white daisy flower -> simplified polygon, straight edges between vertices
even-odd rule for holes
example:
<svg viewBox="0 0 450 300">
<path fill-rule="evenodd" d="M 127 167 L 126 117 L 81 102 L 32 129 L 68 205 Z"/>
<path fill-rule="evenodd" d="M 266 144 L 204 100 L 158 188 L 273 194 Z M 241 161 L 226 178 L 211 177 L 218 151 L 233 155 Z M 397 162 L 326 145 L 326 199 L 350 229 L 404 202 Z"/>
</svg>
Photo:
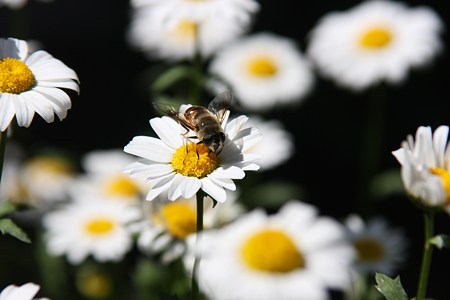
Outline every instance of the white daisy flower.
<svg viewBox="0 0 450 300">
<path fill-rule="evenodd" d="M 242 26 L 248 25 L 252 20 L 253 14 L 259 10 L 259 3 L 254 0 L 212 0 L 203 1 L 181 0 L 131 0 L 131 6 L 136 8 L 143 7 L 153 8 L 159 17 L 169 24 L 177 23 L 178 21 L 188 17 L 200 23 L 206 18 L 212 17 L 225 20 L 231 23 L 236 23 Z"/>
<path fill-rule="evenodd" d="M 284 129 L 283 124 L 277 120 L 269 120 L 265 121 L 257 116 L 251 116 L 248 125 L 259 129 L 264 138 L 249 151 L 260 154 L 262 157 L 257 162 L 260 166 L 262 170 L 266 170 L 271 169 L 287 161 L 294 154 L 295 148 L 293 137 L 288 131 Z"/>
<path fill-rule="evenodd" d="M 148 188 L 144 181 L 140 179 L 132 178 L 123 173 L 123 169 L 134 161 L 134 157 L 125 153 L 120 149 L 110 149 L 106 150 L 95 150 L 88 153 L 82 158 L 81 164 L 86 173 L 78 177 L 72 186 L 71 190 L 72 194 L 87 193 L 100 198 L 116 200 L 124 200 L 131 203 L 136 203 L 148 192 Z"/>
<path fill-rule="evenodd" d="M 26 5 L 27 1 L 28 0 L 0 0 L 0 8 L 3 6 L 5 6 L 11 9 L 20 9 L 24 7 Z M 39 0 L 39 2 L 51 2 L 54 0 Z"/>
<path fill-rule="evenodd" d="M 443 48 L 439 36 L 444 26 L 437 14 L 427 7 L 410 8 L 400 2 L 376 0 L 374 1 L 365 1 L 346 12 L 333 12 L 326 15 L 321 19 L 316 27 L 312 30 L 307 52 L 323 75 L 334 80 L 338 85 L 359 91 L 384 81 L 392 84 L 399 83 L 405 80 L 410 68 L 424 66 Z"/>
<path fill-rule="evenodd" d="M 34 298 L 38 292 L 40 288 L 40 286 L 36 284 L 30 282 L 22 285 L 21 286 L 11 285 L 8 286 L 3 289 L 0 294 L 0 300 L 33 300 L 31 299 L 38 300 L 48 300 L 48 298 Z"/>
<path fill-rule="evenodd" d="M 241 116 L 229 122 L 224 121 L 222 125 L 226 136 L 223 149 L 219 154 L 211 151 L 208 147 L 203 144 L 192 143 L 187 137 L 195 136 L 194 132 L 187 133 L 181 125 L 169 117 L 153 118 L 149 123 L 160 139 L 144 136 L 136 136 L 123 150 L 144 159 L 129 165 L 124 171 L 134 178 L 145 178 L 151 187 L 146 200 L 152 200 L 163 192 L 168 191 L 168 197 L 171 201 L 181 197 L 188 199 L 192 197 L 201 189 L 215 200 L 222 203 L 226 201 L 226 194 L 225 189 L 232 190 L 237 188 L 232 180 L 245 178 L 245 171 L 258 170 L 259 166 L 254 163 L 260 156 L 256 154 L 246 152 L 261 139 L 261 135 L 257 129 L 245 127 L 248 119 L 246 116 Z"/>
<path fill-rule="evenodd" d="M 174 202 L 167 199 L 167 194 L 164 198 L 161 194 L 158 198 L 151 202 L 144 203 L 144 209 L 146 212 L 147 220 L 138 224 L 135 228 L 139 231 L 138 246 L 142 251 L 151 255 L 161 254 L 161 261 L 164 263 L 169 263 L 181 257 L 186 252 L 186 239 L 192 234 L 196 233 L 197 214 L 196 207 L 196 196 L 189 199 L 181 198 Z M 222 226 L 230 222 L 235 219 L 244 212 L 244 207 L 236 202 L 236 192 L 228 192 L 226 203 L 217 204 L 214 208 L 213 200 L 209 197 L 204 197 L 203 222 L 205 230 Z"/>
<path fill-rule="evenodd" d="M 312 87 L 314 79 L 309 62 L 305 59 L 297 48 L 293 40 L 283 37 L 268 33 L 259 33 L 236 41 L 221 49 L 212 60 L 209 68 L 209 72 L 219 77 L 225 84 L 230 86 L 237 99 L 244 108 L 255 111 L 264 111 L 279 105 L 285 105 L 291 103 L 296 103 L 303 99 Z M 222 84 L 212 83 L 211 88 L 217 92 L 223 89 Z"/>
<path fill-rule="evenodd" d="M 30 54 L 28 50 L 28 46 L 25 41 L 11 38 L 6 39 L 0 39 L 0 130 L 5 132 L 15 115 L 19 126 L 28 127 L 31 123 L 35 113 L 39 114 L 46 122 L 53 122 L 55 113 L 61 121 L 67 116 L 67 111 L 71 106 L 71 101 L 68 95 L 59 88 L 70 89 L 79 92 L 78 77 L 74 71 L 45 51 L 41 50 Z"/>
<path fill-rule="evenodd" d="M 22 193 L 25 193 L 27 202 L 37 205 L 45 203 L 51 203 L 68 200 L 69 194 L 69 189 L 75 180 L 76 174 L 76 168 L 71 160 L 63 156 L 42 154 L 40 155 L 36 155 L 25 161 L 21 168 L 19 173 L 21 185 L 23 190 Z"/>
<path fill-rule="evenodd" d="M 364 222 L 358 215 L 351 215 L 345 220 L 345 224 L 348 230 L 347 234 L 350 241 L 353 245 L 357 254 L 357 258 L 355 262 L 355 267 L 356 271 L 362 274 L 373 274 L 377 272 L 388 275 L 394 275 L 401 263 L 406 260 L 406 247 L 407 245 L 405 236 L 403 232 L 397 229 L 390 228 L 386 220 L 381 217 L 372 218 L 368 222 Z"/>
<path fill-rule="evenodd" d="M 127 228 L 128 224 L 135 221 L 141 217 L 140 209 L 128 205 L 122 202 L 102 200 L 97 198 L 93 198 L 88 195 L 79 195 L 80 198 L 58 210 L 45 215 L 43 221 L 46 229 L 47 247 L 49 253 L 53 255 L 66 255 L 69 262 L 73 264 L 79 264 L 90 255 L 96 260 L 100 262 L 113 261 L 119 261 L 125 255 L 132 245 L 131 231 Z"/>
<path fill-rule="evenodd" d="M 401 165 L 401 177 L 406 190 L 418 203 L 427 207 L 442 208 L 446 208 L 450 212 L 450 151 L 447 143 L 449 128 L 448 126 L 440 126 L 432 133 L 431 127 L 426 127 L 422 126 L 417 129 L 415 139 L 409 134 L 406 140 L 402 142 L 400 149 L 392 152 Z"/>
<path fill-rule="evenodd" d="M 277 214 L 269 216 L 261 210 L 255 210 L 221 229 L 205 231 L 198 242 L 197 255 L 201 258 L 196 276 L 201 289 L 209 299 L 257 299 L 261 300 L 284 299 L 310 300 L 319 299 L 328 299 L 328 289 L 341 289 L 349 286 L 351 279 L 351 266 L 354 254 L 353 249 L 346 240 L 344 228 L 336 221 L 327 217 L 319 217 L 314 207 L 297 201 L 290 201 L 282 207 Z M 192 270 L 194 255 L 188 255 L 185 260 L 186 270 Z"/>
<path fill-rule="evenodd" d="M 205 16 L 201 23 L 198 23 L 190 14 L 170 24 L 160 15 L 158 10 L 151 7 L 142 7 L 134 9 L 128 33 L 128 40 L 131 45 L 137 49 L 143 52 L 150 58 L 166 59 L 172 61 L 177 61 L 185 59 L 193 59 L 198 49 L 203 58 L 208 57 L 218 49 L 233 40 L 247 31 L 247 26 L 242 26 L 238 23 L 233 22 L 210 15 Z"/>
<path fill-rule="evenodd" d="M 17 144 L 10 140 L 6 149 L 2 174 L 0 189 L 0 201 L 11 201 L 16 203 L 20 203 L 26 201 L 25 193 L 24 192 L 24 188 L 20 179 L 20 175 L 21 165 L 23 161 L 23 153 L 22 149 L 19 144 Z"/>
</svg>

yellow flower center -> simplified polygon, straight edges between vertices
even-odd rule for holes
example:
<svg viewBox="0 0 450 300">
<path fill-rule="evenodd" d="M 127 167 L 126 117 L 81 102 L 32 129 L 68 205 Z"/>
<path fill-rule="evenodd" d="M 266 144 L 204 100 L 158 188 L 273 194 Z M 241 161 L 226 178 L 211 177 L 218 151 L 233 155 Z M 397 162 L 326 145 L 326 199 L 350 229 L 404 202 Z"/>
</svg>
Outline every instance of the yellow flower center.
<svg viewBox="0 0 450 300">
<path fill-rule="evenodd" d="M 446 200 L 447 204 L 450 204 L 450 173 L 446 170 L 442 168 L 430 168 L 430 172 L 434 175 L 436 175 L 440 177 L 441 181 L 447 196 Z"/>
<path fill-rule="evenodd" d="M 96 219 L 92 219 L 87 222 L 85 226 L 85 231 L 91 235 L 104 235 L 109 233 L 114 230 L 115 224 L 112 220 L 111 220 L 107 218 L 98 218 Z"/>
<path fill-rule="evenodd" d="M 305 261 L 303 255 L 297 248 L 291 238 L 285 233 L 279 230 L 265 229 L 250 237 L 241 247 L 241 257 L 246 264 L 253 269 L 266 272 L 279 273 L 286 273 L 305 266 Z"/>
<path fill-rule="evenodd" d="M 68 175 L 74 173 L 73 165 L 69 161 L 62 158 L 56 157 L 47 157 L 43 156 L 41 157 L 36 157 L 31 160 L 28 164 L 28 166 L 32 172 L 39 174 L 46 172 L 46 173 L 58 175 Z"/>
<path fill-rule="evenodd" d="M 81 294 L 85 296 L 90 299 L 105 299 L 111 295 L 112 289 L 112 283 L 110 278 L 105 274 L 101 272 L 94 272 L 82 272 L 77 279 L 77 287 Z"/>
<path fill-rule="evenodd" d="M 209 150 L 209 148 L 203 144 L 192 143 L 186 146 L 184 145 L 177 149 L 172 159 L 171 163 L 173 168 L 176 172 L 186 176 L 201 178 L 205 177 L 216 169 L 219 165 L 219 159 L 215 153 Z"/>
<path fill-rule="evenodd" d="M 196 231 L 196 212 L 193 207 L 186 203 L 179 203 L 175 202 L 164 205 L 161 211 L 162 216 L 165 222 L 166 227 L 169 233 L 176 238 L 183 239 Z"/>
<path fill-rule="evenodd" d="M 0 92 L 3 93 L 19 94 L 23 92 L 31 89 L 36 83 L 35 77 L 32 72 L 25 63 L 18 59 L 12 58 L 7 57 L 7 58 L 0 59 Z"/>
<path fill-rule="evenodd" d="M 360 40 L 360 44 L 363 48 L 372 49 L 380 49 L 386 47 L 392 40 L 393 36 L 391 32 L 387 29 L 382 27 L 375 27 L 368 30 L 361 36 Z"/>
<path fill-rule="evenodd" d="M 274 61 L 269 57 L 264 56 L 260 56 L 258 57 L 252 58 L 247 64 L 247 68 L 250 74 L 259 77 L 269 77 L 275 75 L 277 72 L 277 67 Z"/>
<path fill-rule="evenodd" d="M 180 39 L 189 40 L 189 41 L 194 40 L 196 35 L 197 29 L 197 23 L 193 21 L 188 19 L 184 19 L 179 22 L 175 27 L 172 32 L 174 36 Z"/>
<path fill-rule="evenodd" d="M 359 261 L 364 262 L 372 262 L 377 261 L 384 257 L 385 255 L 385 251 L 383 247 L 377 240 L 369 238 L 364 238 L 357 240 L 354 242 L 354 246 L 357 252 L 358 257 Z"/>
<path fill-rule="evenodd" d="M 109 196 L 116 196 L 131 197 L 138 196 L 140 191 L 137 185 L 132 179 L 127 176 L 120 174 L 109 179 L 106 183 L 104 187 L 105 193 Z"/>
</svg>

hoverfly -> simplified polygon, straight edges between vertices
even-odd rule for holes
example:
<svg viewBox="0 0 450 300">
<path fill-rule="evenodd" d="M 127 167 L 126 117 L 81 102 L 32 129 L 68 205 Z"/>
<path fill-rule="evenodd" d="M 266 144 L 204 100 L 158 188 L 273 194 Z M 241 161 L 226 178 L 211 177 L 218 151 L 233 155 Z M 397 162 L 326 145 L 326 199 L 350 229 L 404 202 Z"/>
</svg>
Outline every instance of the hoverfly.
<svg viewBox="0 0 450 300">
<path fill-rule="evenodd" d="M 170 105 L 159 103 L 154 103 L 155 108 L 177 121 L 182 126 L 188 131 L 191 130 L 195 132 L 196 136 L 191 138 L 195 138 L 199 140 L 198 144 L 202 143 L 215 153 L 220 153 L 224 146 L 225 136 L 222 126 L 227 110 L 231 103 L 232 99 L 232 95 L 230 91 L 225 91 L 215 97 L 209 104 L 207 108 L 202 106 L 192 106 L 188 108 L 183 112 L 178 111 Z"/>
</svg>

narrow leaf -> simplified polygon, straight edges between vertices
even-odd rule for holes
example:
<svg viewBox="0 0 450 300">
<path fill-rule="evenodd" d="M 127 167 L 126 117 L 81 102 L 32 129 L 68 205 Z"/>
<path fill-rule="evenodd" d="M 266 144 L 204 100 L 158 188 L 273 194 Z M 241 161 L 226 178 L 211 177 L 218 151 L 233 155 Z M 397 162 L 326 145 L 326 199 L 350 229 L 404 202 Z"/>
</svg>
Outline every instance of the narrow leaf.
<svg viewBox="0 0 450 300">
<path fill-rule="evenodd" d="M 376 273 L 375 277 L 377 284 L 375 287 L 387 300 L 408 300 L 408 296 L 404 290 L 400 281 L 400 277 L 397 276 L 394 280 L 384 274 Z"/>
<path fill-rule="evenodd" d="M 0 219 L 0 232 L 2 232 L 2 234 L 8 234 L 22 241 L 22 242 L 31 243 L 31 241 L 26 233 L 19 227 L 10 219 L 4 218 L 6 219 Z"/>
<path fill-rule="evenodd" d="M 171 68 L 163 73 L 153 82 L 152 86 L 152 90 L 155 92 L 161 92 L 167 89 L 177 82 L 178 81 L 185 78 L 189 78 L 192 73 L 192 67 L 188 66 L 180 65 L 182 66 L 176 66 L 172 68 Z"/>
<path fill-rule="evenodd" d="M 446 235 L 437 235 L 429 240 L 429 244 L 430 243 L 434 245 L 439 249 L 445 248 L 450 249 L 450 236 Z"/>
<path fill-rule="evenodd" d="M 5 201 L 1 201 L 0 204 L 0 217 L 11 213 L 15 211 L 16 209 L 16 207 L 11 202 Z"/>
</svg>

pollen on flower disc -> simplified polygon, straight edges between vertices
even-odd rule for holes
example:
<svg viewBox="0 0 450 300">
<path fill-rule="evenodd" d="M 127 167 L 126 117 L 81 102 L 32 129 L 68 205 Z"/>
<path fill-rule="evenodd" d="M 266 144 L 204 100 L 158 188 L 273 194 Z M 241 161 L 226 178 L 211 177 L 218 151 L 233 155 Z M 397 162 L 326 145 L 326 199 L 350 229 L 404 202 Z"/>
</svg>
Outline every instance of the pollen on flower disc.
<svg viewBox="0 0 450 300">
<path fill-rule="evenodd" d="M 3 93 L 19 94 L 26 91 L 31 89 L 36 83 L 35 77 L 32 72 L 25 63 L 20 60 L 13 58 L 6 58 L 0 59 L 0 92 Z"/>
</svg>

